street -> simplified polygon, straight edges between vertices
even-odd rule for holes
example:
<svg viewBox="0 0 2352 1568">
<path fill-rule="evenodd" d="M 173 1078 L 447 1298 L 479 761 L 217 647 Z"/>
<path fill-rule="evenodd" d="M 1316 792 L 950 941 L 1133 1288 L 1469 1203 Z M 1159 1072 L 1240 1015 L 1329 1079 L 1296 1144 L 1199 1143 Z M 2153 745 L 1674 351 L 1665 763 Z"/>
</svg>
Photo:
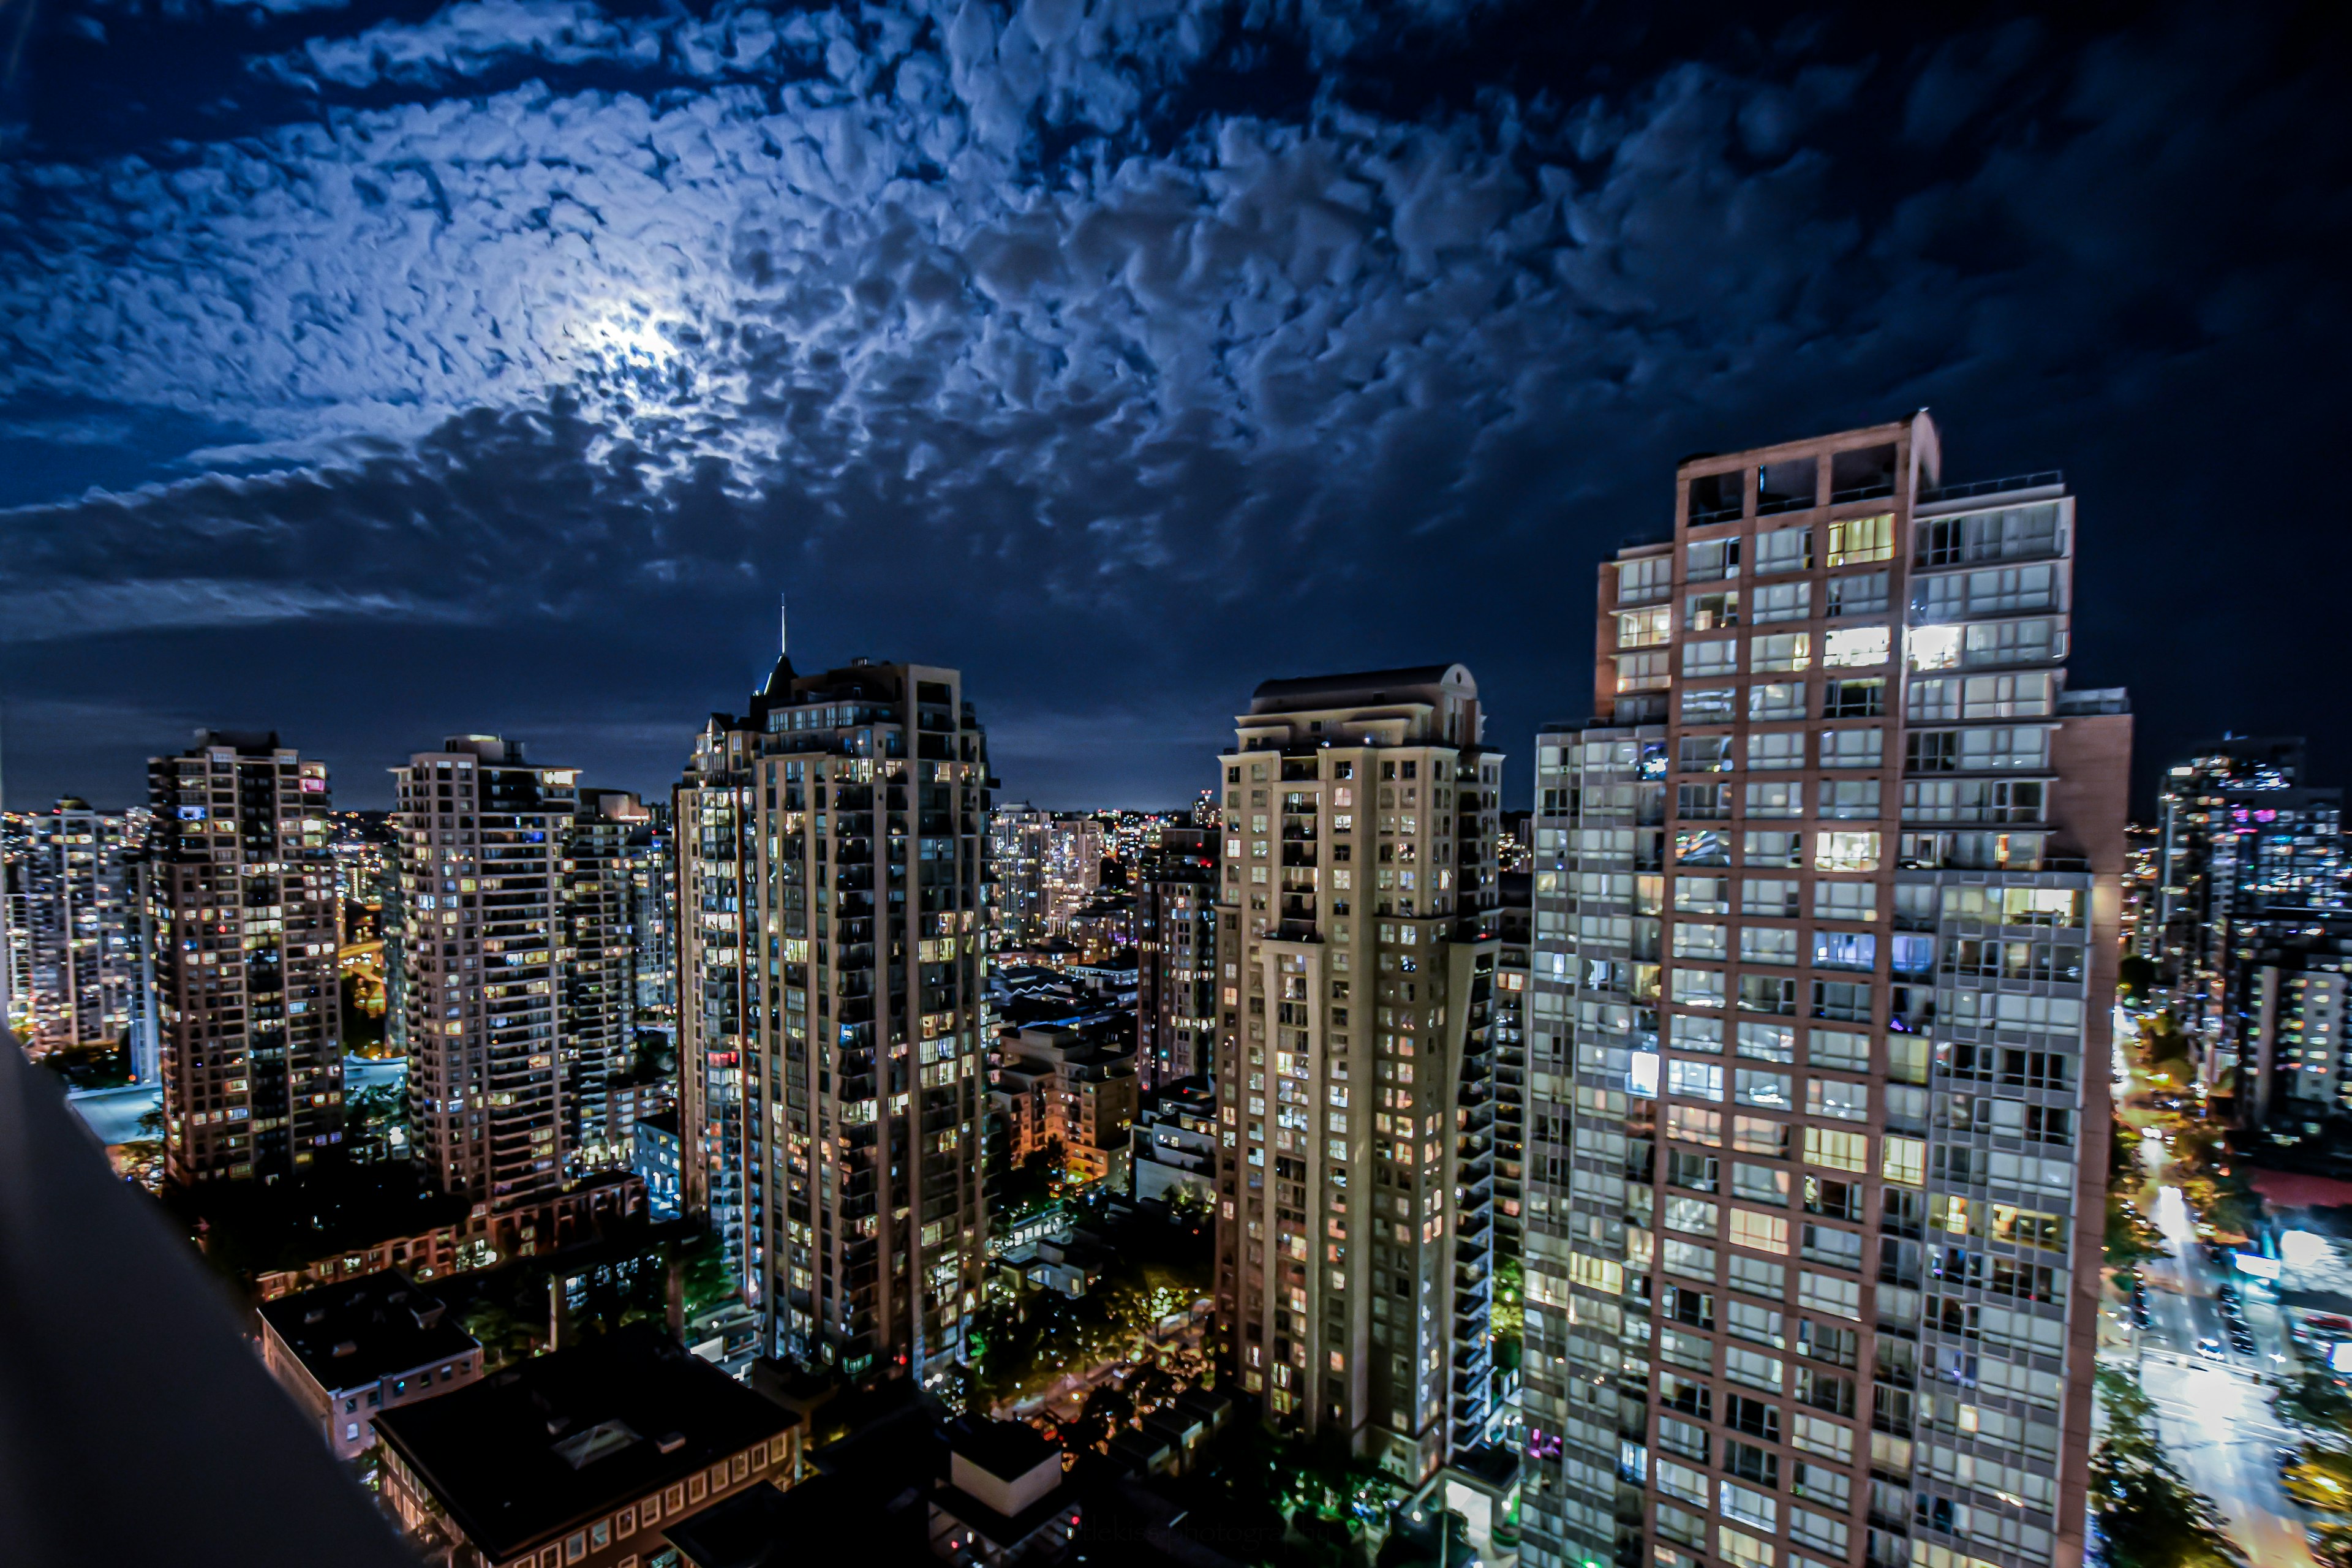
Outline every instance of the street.
<svg viewBox="0 0 2352 1568">
<path fill-rule="evenodd" d="M 2294 1366 L 2278 1309 L 2238 1280 L 2257 1352 L 2250 1357 L 2229 1348 L 2229 1331 L 2215 1292 L 2230 1271 L 2208 1260 L 2178 1187 L 2166 1184 L 2171 1156 L 2151 1133 L 2140 1147 L 2147 1183 L 2141 1207 L 2161 1232 L 2169 1256 L 2140 1265 L 2148 1295 L 2150 1327 L 2134 1331 L 2126 1307 L 2111 1300 L 2103 1306 L 2101 1360 L 2110 1364 L 2140 1362 L 2143 1387 L 2158 1407 L 2162 1445 L 2191 1487 L 2211 1500 L 2254 1568 L 2312 1568 L 2304 1532 L 2307 1516 L 2282 1489 L 2276 1451 L 2299 1442 L 2301 1435 L 2279 1424 L 2269 1405 L 2276 1382 Z M 2146 1132 L 2157 1121 L 2137 1073 L 2116 1086 L 2125 1120 Z M 2200 1338 L 2218 1340 L 2223 1348 L 2219 1359 L 2198 1352 Z"/>
</svg>

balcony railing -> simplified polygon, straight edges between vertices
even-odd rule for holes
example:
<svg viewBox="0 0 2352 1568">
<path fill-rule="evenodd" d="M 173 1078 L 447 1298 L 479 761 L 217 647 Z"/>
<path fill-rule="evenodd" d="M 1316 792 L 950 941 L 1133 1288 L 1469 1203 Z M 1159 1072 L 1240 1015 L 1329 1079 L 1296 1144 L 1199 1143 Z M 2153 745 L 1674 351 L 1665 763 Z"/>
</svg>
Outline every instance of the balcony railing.
<svg viewBox="0 0 2352 1568">
<path fill-rule="evenodd" d="M 33 1069 L 13 1045 L 0 1040 L 0 1448 L 11 1460 L 0 1487 L 0 1560 L 10 1562 L 236 1563 L 267 1568 L 331 1563 L 365 1568 L 413 1568 L 414 1559 L 252 1352 L 220 1285 L 148 1197 L 117 1177 L 47 1075 Z M 164 1462 L 126 1464 L 131 1444 Z"/>
<path fill-rule="evenodd" d="M 2061 486 L 2064 483 L 2063 470 L 2050 470 L 2017 476 L 1949 485 L 1918 491 L 1914 505 L 1933 503 L 2014 491 Z"/>
</svg>

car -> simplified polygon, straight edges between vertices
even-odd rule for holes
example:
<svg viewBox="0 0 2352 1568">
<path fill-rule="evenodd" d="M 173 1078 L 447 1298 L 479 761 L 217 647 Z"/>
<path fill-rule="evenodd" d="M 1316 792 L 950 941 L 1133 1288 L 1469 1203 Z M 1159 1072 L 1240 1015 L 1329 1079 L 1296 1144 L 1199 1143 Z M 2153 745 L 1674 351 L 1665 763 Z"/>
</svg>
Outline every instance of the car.
<svg viewBox="0 0 2352 1568">
<path fill-rule="evenodd" d="M 2274 1458 L 2277 1468 L 2282 1473 L 2293 1468 L 2301 1462 L 2302 1457 L 2300 1448 L 2282 1447 L 2274 1450 Z"/>
<path fill-rule="evenodd" d="M 2256 1342 L 2251 1335 L 2233 1336 L 2231 1342 L 2233 1349 L 2241 1353 L 2251 1355 L 2257 1353 Z"/>
<path fill-rule="evenodd" d="M 2233 1301 L 2238 1300 L 2240 1294 L 2236 1285 L 2225 1281 L 2218 1287 L 2216 1293 L 2218 1299 L 2224 1301 Z"/>
<path fill-rule="evenodd" d="M 2226 1359 L 2221 1342 L 2214 1336 L 2200 1336 L 2197 1342 L 2196 1350 L 2200 1355 L 2218 1360 Z"/>
</svg>

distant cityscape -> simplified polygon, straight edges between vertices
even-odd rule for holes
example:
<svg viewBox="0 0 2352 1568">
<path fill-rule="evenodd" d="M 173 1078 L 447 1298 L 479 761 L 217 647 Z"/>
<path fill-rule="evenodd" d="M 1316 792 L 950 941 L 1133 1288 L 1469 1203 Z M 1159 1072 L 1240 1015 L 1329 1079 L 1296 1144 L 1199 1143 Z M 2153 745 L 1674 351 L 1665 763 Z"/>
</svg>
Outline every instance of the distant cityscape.
<svg viewBox="0 0 2352 1568">
<path fill-rule="evenodd" d="M 1678 467 L 1671 529 L 1596 563 L 1595 686 L 1528 736 L 1494 735 L 1464 664 L 1355 671 L 1346 647 L 1314 648 L 1236 700 L 1231 743 L 1202 751 L 1197 797 L 1160 812 L 1040 810 L 994 775 L 980 693 L 952 667 L 779 657 L 739 712 L 708 716 L 667 799 L 606 788 L 510 735 L 416 736 L 389 813 L 337 808 L 333 766 L 290 732 L 205 731 L 151 759 L 144 806 L 101 812 L 75 798 L 0 817 L 7 1026 L 112 1162 L 236 1289 L 252 1352 L 337 1468 L 426 1563 L 713 1568 L 805 1553 L 965 1563 L 1520 1563 L 1531 1568 L 2072 1568 L 2135 1531 L 2282 1535 L 2331 1565 L 2347 1545 L 2301 1511 L 2352 1425 L 2352 1241 L 2322 1211 L 2352 1202 L 2352 922 L 2339 789 L 2309 779 L 2299 738 L 2223 736 L 2167 767 L 2155 821 L 2126 822 L 2133 721 L 2125 691 L 2069 686 L 2076 498 L 2058 472 L 1948 485 L 1927 415 Z M 2261 1461 L 2149 1458 L 2127 1441 L 2199 1406 L 2232 1412 Z"/>
</svg>

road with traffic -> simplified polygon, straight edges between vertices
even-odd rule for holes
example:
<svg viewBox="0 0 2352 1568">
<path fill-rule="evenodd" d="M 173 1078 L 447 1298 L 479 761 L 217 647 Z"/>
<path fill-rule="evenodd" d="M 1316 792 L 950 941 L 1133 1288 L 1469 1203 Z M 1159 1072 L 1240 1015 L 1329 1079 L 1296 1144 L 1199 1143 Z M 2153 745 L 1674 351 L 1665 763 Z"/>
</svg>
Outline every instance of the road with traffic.
<svg viewBox="0 0 2352 1568">
<path fill-rule="evenodd" d="M 2135 1070 L 2116 1086 L 2124 1118 L 2144 1131 L 2142 1209 L 2163 1234 L 2168 1255 L 2140 1267 L 2147 1290 L 2147 1327 L 2134 1330 L 2127 1308 L 2109 1301 L 2101 1336 L 2104 1360 L 2136 1359 L 2143 1388 L 2157 1404 L 2162 1444 L 2190 1486 L 2211 1500 L 2253 1568 L 2313 1568 L 2304 1532 L 2309 1517 L 2286 1496 L 2280 1480 L 2279 1451 L 2300 1441 L 2303 1434 L 2281 1425 L 2269 1404 L 2281 1378 L 2295 1369 L 2280 1312 L 2261 1289 L 2210 1258 L 2172 1175 L 2170 1152 L 2152 1131 L 2159 1121 Z M 2220 1292 L 2226 1284 L 2238 1290 L 2252 1351 L 2234 1345 Z"/>
</svg>

